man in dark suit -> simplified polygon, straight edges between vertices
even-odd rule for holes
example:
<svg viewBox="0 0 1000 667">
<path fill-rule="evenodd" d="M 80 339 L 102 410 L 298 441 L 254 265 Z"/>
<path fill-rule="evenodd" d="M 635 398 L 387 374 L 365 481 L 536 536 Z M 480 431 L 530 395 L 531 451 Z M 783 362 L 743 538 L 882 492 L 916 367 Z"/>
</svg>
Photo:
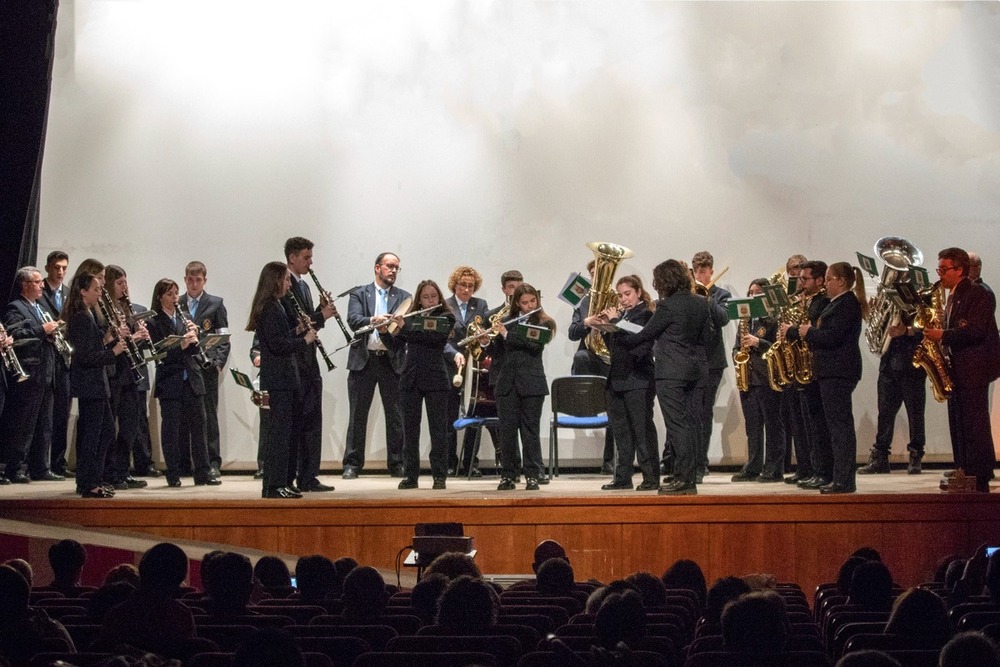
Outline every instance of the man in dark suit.
<svg viewBox="0 0 1000 667">
<path fill-rule="evenodd" d="M 387 448 L 387 466 L 391 476 L 400 477 L 404 475 L 402 453 L 404 440 L 399 398 L 399 379 L 404 359 L 380 340 L 380 331 L 377 327 L 365 339 L 351 346 L 348 359 L 348 390 L 350 415 L 343 461 L 343 479 L 356 479 L 364 467 L 367 424 L 368 416 L 377 386 L 385 413 Z M 411 294 L 396 287 L 395 282 L 401 265 L 397 255 L 384 251 L 376 258 L 374 266 L 374 282 L 357 288 L 351 292 L 348 310 L 348 324 L 353 331 L 365 326 L 387 324 L 393 312 Z"/>
<path fill-rule="evenodd" d="M 187 292 L 179 298 L 179 305 L 199 329 L 199 335 L 214 333 L 228 333 L 229 329 L 227 312 L 222 298 L 206 293 L 204 289 L 207 279 L 206 265 L 199 261 L 192 261 L 186 265 L 184 280 Z M 210 464 L 213 476 L 219 476 L 222 463 L 218 414 L 219 386 L 222 371 L 227 361 L 231 345 L 228 340 L 204 352 L 211 366 L 203 369 L 205 392 L 204 400 L 206 417 L 205 427 Z M 189 450 L 189 445 L 184 445 L 183 450 Z M 189 457 L 181 455 L 185 461 Z"/>
<path fill-rule="evenodd" d="M 26 341 L 16 348 L 21 364 L 29 378 L 13 384 L 5 411 L 0 436 L 7 479 L 13 483 L 27 483 L 31 481 L 57 481 L 64 479 L 50 470 L 50 454 L 54 381 L 55 377 L 56 353 L 50 337 L 59 325 L 55 320 L 45 321 L 40 301 L 43 291 L 42 273 L 32 265 L 18 269 L 15 278 L 15 290 L 19 296 L 9 304 L 4 314 L 4 324 L 15 340 Z M 27 460 L 27 475 L 23 467 Z"/>
<path fill-rule="evenodd" d="M 56 358 L 53 396 L 50 468 L 54 474 L 66 477 L 74 476 L 67 469 L 68 433 L 68 422 L 72 399 L 70 389 L 70 381 L 69 366 L 60 354 Z M 50 314 L 54 320 L 60 320 L 63 304 L 69 299 L 69 288 L 64 282 L 69 260 L 68 254 L 60 250 L 56 250 L 49 253 L 45 267 L 46 277 L 43 287 L 43 293 L 40 303 Z"/>
<path fill-rule="evenodd" d="M 318 342 L 311 342 L 295 355 L 300 381 L 299 412 L 295 420 L 295 428 L 290 445 L 290 461 L 287 472 L 289 477 L 287 487 L 305 492 L 332 492 L 335 487 L 321 483 L 318 478 L 322 456 L 322 401 L 323 383 L 317 356 Z M 333 302 L 325 302 L 316 307 L 306 276 L 313 263 L 313 242 L 301 237 L 292 237 L 285 242 L 284 251 L 291 278 L 291 286 L 282 301 L 290 327 L 294 328 L 300 324 L 300 314 L 306 317 L 311 328 L 317 331 L 325 326 L 326 320 L 338 314 Z"/>
<path fill-rule="evenodd" d="M 456 323 L 449 341 L 453 345 L 467 336 L 468 326 L 479 316 L 482 328 L 489 328 L 489 323 L 486 318 L 489 309 L 486 300 L 473 296 L 482 286 L 482 277 L 474 268 L 467 266 L 459 266 L 454 269 L 448 279 L 448 288 L 453 295 L 445 300 L 456 317 Z M 448 455 L 448 476 L 454 475 L 463 467 L 473 466 L 472 475 L 476 477 L 481 476 L 478 466 L 478 458 L 474 461 L 462 461 L 462 466 L 458 465 L 458 444 L 457 433 L 453 428 L 449 428 Z M 448 393 L 448 414 L 449 426 L 458 419 L 463 395 L 463 388 L 459 386 Z M 463 450 L 471 457 L 475 435 L 474 431 L 466 430 L 463 439 Z M 452 375 L 462 372 L 447 354 L 446 359 Z M 458 350 L 464 354 L 467 350 Z"/>
<path fill-rule="evenodd" d="M 953 392 L 948 401 L 949 422 L 955 465 L 967 475 L 976 477 L 977 492 L 989 492 L 989 482 L 996 464 L 989 412 L 989 386 L 1000 374 L 1000 342 L 995 315 L 996 302 L 993 293 L 969 279 L 970 255 L 960 248 L 947 248 L 939 253 L 937 270 L 942 286 L 950 291 L 946 307 L 944 329 L 926 329 L 924 334 L 929 340 L 943 343 L 952 367 Z"/>
</svg>

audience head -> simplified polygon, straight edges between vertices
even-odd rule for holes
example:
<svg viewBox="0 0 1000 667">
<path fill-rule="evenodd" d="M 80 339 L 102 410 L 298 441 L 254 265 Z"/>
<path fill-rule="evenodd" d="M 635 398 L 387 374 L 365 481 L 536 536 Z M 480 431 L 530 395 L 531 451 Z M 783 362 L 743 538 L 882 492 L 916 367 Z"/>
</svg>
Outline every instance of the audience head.
<svg viewBox="0 0 1000 667">
<path fill-rule="evenodd" d="M 249 558 L 242 554 L 231 552 L 226 552 L 213 558 L 211 568 L 211 576 L 205 583 L 205 592 L 211 597 L 213 606 L 216 611 L 244 611 L 249 601 L 253 588 L 253 567 Z"/>
<path fill-rule="evenodd" d="M 565 549 L 561 544 L 554 540 L 546 539 L 539 543 L 536 547 L 534 551 L 532 567 L 533 572 L 537 573 L 542 563 L 552 558 L 558 558 L 569 561 Z"/>
<path fill-rule="evenodd" d="M 339 558 L 334 561 L 335 571 L 334 594 L 338 595 L 341 593 L 344 580 L 349 573 L 360 565 L 354 558 L 345 556 Z"/>
<path fill-rule="evenodd" d="M 731 576 L 718 579 L 707 593 L 707 597 L 704 618 L 709 625 L 716 627 L 720 625 L 722 612 L 727 604 L 743 595 L 751 592 L 751 587 L 741 578 Z"/>
<path fill-rule="evenodd" d="M 886 566 L 879 561 L 866 561 L 859 564 L 854 570 L 849 590 L 849 603 L 860 605 L 866 610 L 879 611 L 891 609 L 893 600 L 893 586 L 891 574 Z"/>
<path fill-rule="evenodd" d="M 766 573 L 752 573 L 741 577 L 746 584 L 750 587 L 752 591 L 757 591 L 774 590 L 777 585 L 777 578 L 775 575 Z"/>
<path fill-rule="evenodd" d="M 0 629 L 6 628 L 15 624 L 22 620 L 27 614 L 30 591 L 28 583 L 19 571 L 8 565 L 1 565 L 0 570 L 0 599 L 4 599 L 4 603 L 0 605 Z"/>
<path fill-rule="evenodd" d="M 111 583 L 107 583 L 97 590 L 89 599 L 87 605 L 87 615 L 92 623 L 102 623 L 107 612 L 130 597 L 137 587 L 125 581 L 117 581 Z"/>
<path fill-rule="evenodd" d="M 425 573 L 438 573 L 443 574 L 450 579 L 454 579 L 460 576 L 468 576 L 476 578 L 482 578 L 481 572 L 471 556 L 456 552 L 448 552 L 440 555 L 432 561 L 425 571 Z"/>
<path fill-rule="evenodd" d="M 964 573 L 966 567 L 967 561 L 961 558 L 958 558 L 951 561 L 946 569 L 945 574 L 942 580 L 945 582 L 946 586 L 949 591 L 954 590 L 955 586 L 961 579 Z"/>
<path fill-rule="evenodd" d="M 374 567 L 362 566 L 354 569 L 348 574 L 343 583 L 343 615 L 355 617 L 377 617 L 383 615 L 388 599 L 388 595 L 383 577 Z"/>
<path fill-rule="evenodd" d="M 624 579 L 633 585 L 640 594 L 644 607 L 659 607 L 665 605 L 667 600 L 667 591 L 662 581 L 654 575 L 648 572 L 635 572 Z"/>
<path fill-rule="evenodd" d="M 103 584 L 106 585 L 114 583 L 123 582 L 130 584 L 134 588 L 138 588 L 140 584 L 140 578 L 138 569 L 133 563 L 120 563 L 109 570 L 105 576 Z"/>
<path fill-rule="evenodd" d="M 305 660 L 293 637 L 287 631 L 275 628 L 268 628 L 255 631 L 247 636 L 237 647 L 231 662 L 232 667 L 271 667 L 278 665 L 285 667 L 305 667 Z"/>
<path fill-rule="evenodd" d="M 997 645 L 980 632 L 973 631 L 958 634 L 947 643 L 942 650 L 939 657 L 939 667 L 1000 667 L 1000 656 Z"/>
<path fill-rule="evenodd" d="M 613 647 L 621 642 L 631 645 L 643 638 L 646 633 L 646 614 L 640 594 L 633 590 L 627 590 L 617 593 L 612 593 L 605 598 L 596 614 L 595 621 L 595 630 L 604 647 Z"/>
<path fill-rule="evenodd" d="M 321 601 L 327 599 L 333 591 L 336 580 L 336 570 L 332 561 L 327 557 L 320 555 L 312 555 L 299 558 L 296 564 L 295 571 L 297 587 L 300 597 L 304 601 Z"/>
<path fill-rule="evenodd" d="M 607 585 L 597 589 L 590 594 L 587 600 L 584 611 L 588 614 L 595 615 L 606 598 L 612 594 L 617 593 L 622 593 L 629 590 L 639 593 L 639 590 L 631 583 L 623 579 L 613 581 Z"/>
<path fill-rule="evenodd" d="M 838 572 L 836 582 L 838 592 L 843 595 L 849 595 L 851 583 L 853 577 L 854 571 L 861 563 L 866 562 L 864 559 L 852 556 L 847 559 L 841 566 Z"/>
<path fill-rule="evenodd" d="M 425 574 L 416 584 L 411 591 L 411 607 L 424 618 L 431 619 L 436 617 L 440 598 L 443 592 L 450 582 L 449 578 L 442 574 L 433 573 L 429 575 Z"/>
<path fill-rule="evenodd" d="M 787 636 L 787 628 L 785 612 L 779 595 L 773 592 L 751 592 L 727 604 L 722 613 L 721 621 L 724 646 L 727 651 L 753 655 L 769 655 L 782 652 Z"/>
<path fill-rule="evenodd" d="M 291 586 L 291 578 L 289 570 L 285 562 L 281 559 L 275 556 L 265 556 L 260 558 L 254 566 L 254 575 L 264 588 L 287 588 Z"/>
<path fill-rule="evenodd" d="M 902 667 L 900 663 L 894 658 L 883 651 L 873 650 L 864 650 L 860 651 L 855 651 L 845 655 L 838 660 L 835 667 Z"/>
<path fill-rule="evenodd" d="M 942 598 L 930 590 L 921 588 L 911 588 L 900 595 L 896 600 L 885 629 L 885 633 L 929 638 L 946 637 L 952 634 L 946 606 Z"/>
<path fill-rule="evenodd" d="M 438 608 L 437 625 L 446 627 L 459 631 L 477 631 L 495 625 L 498 613 L 499 599 L 493 587 L 481 579 L 466 575 L 461 575 L 451 581 L 441 595 Z"/>
<path fill-rule="evenodd" d="M 875 548 L 868 546 L 862 546 L 855 550 L 850 556 L 859 558 L 870 561 L 882 561 L 881 554 Z"/>
<path fill-rule="evenodd" d="M 165 595 L 173 596 L 186 578 L 188 573 L 188 559 L 185 553 L 176 545 L 169 543 L 159 543 L 148 550 L 143 556 L 139 564 L 140 584 L 142 589 Z"/>
<path fill-rule="evenodd" d="M 73 539 L 64 539 L 54 544 L 49 548 L 48 556 L 54 577 L 54 584 L 58 586 L 74 586 L 79 585 L 81 573 L 86 561 L 86 551 L 82 544 Z"/>
<path fill-rule="evenodd" d="M 707 585 L 703 572 L 696 562 L 686 559 L 682 559 L 677 561 L 666 570 L 661 578 L 667 589 L 680 589 L 692 591 L 696 594 L 699 608 L 704 608 L 707 592 Z"/>
<path fill-rule="evenodd" d="M 226 553 L 222 550 L 212 550 L 204 555 L 201 560 L 199 566 L 199 574 L 201 581 L 202 592 L 207 592 L 210 585 L 210 580 L 213 574 L 213 570 L 216 560 L 221 556 Z"/>
<path fill-rule="evenodd" d="M 30 588 L 33 583 L 33 568 L 25 559 L 15 558 L 6 561 L 2 564 L 13 568 L 23 576 L 28 583 Z"/>
<path fill-rule="evenodd" d="M 558 558 L 552 558 L 542 563 L 536 574 L 536 590 L 544 595 L 557 596 L 569 595 L 574 587 L 574 570 L 568 561 Z"/>
<path fill-rule="evenodd" d="M 958 554 L 951 554 L 938 561 L 933 578 L 933 581 L 940 582 L 946 582 L 946 575 L 948 570 L 952 563 L 959 560 L 963 560 L 962 556 Z"/>
</svg>

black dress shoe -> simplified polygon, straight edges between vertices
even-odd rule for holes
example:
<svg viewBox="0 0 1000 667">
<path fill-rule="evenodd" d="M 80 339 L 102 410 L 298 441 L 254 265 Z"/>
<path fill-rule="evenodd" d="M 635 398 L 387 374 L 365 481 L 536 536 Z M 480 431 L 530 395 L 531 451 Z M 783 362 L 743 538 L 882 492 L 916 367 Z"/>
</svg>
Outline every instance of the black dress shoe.
<svg viewBox="0 0 1000 667">
<path fill-rule="evenodd" d="M 331 492 L 335 490 L 335 487 L 321 483 L 318 480 L 307 486 L 302 487 L 302 492 Z"/>
<path fill-rule="evenodd" d="M 606 491 L 617 490 L 631 490 L 634 488 L 631 481 L 619 480 L 615 480 L 610 483 L 602 485 L 601 489 Z"/>
<path fill-rule="evenodd" d="M 131 472 L 131 476 L 136 477 L 158 477 L 163 474 L 152 465 L 151 465 L 144 469 L 136 469 Z"/>
<path fill-rule="evenodd" d="M 810 479 L 813 475 L 810 474 L 808 475 L 797 473 L 784 478 L 784 482 L 788 484 L 797 484 L 800 482 Z"/>
<path fill-rule="evenodd" d="M 447 475 L 450 476 L 455 476 L 456 474 L 456 467 L 454 466 L 450 466 L 447 470 Z"/>
<path fill-rule="evenodd" d="M 483 474 L 479 468 L 473 467 L 471 473 L 471 477 L 476 478 L 480 478 L 484 475 Z"/>
<path fill-rule="evenodd" d="M 206 477 L 208 478 L 196 479 L 194 483 L 197 486 L 207 485 L 212 486 L 218 486 L 222 484 L 221 478 L 217 477 Z"/>
<path fill-rule="evenodd" d="M 446 489 L 446 478 L 434 478 L 432 486 L 432 490 L 442 490 Z"/>
<path fill-rule="evenodd" d="M 130 476 L 125 478 L 124 482 L 128 489 L 133 489 L 146 488 L 149 484 L 144 480 L 140 480 Z"/>
<path fill-rule="evenodd" d="M 102 487 L 96 487 L 93 489 L 80 491 L 81 498 L 110 498 L 114 497 L 114 492 Z"/>
<path fill-rule="evenodd" d="M 1 474 L 0 475 L 0 485 L 10 485 L 11 483 L 9 479 L 5 476 Z"/>
<path fill-rule="evenodd" d="M 302 492 L 298 485 L 294 482 L 290 482 L 292 483 L 287 484 L 285 488 L 286 488 L 293 492 L 293 493 L 297 493 L 301 494 Z"/>
<path fill-rule="evenodd" d="M 679 480 L 670 484 L 664 485 L 659 488 L 658 493 L 660 495 L 693 495 L 697 494 L 697 487 L 696 483 L 684 482 Z"/>
<path fill-rule="evenodd" d="M 52 472 L 60 476 L 68 479 L 73 478 L 76 476 L 74 472 L 65 469 L 59 470 L 54 469 Z"/>
<path fill-rule="evenodd" d="M 655 481 L 643 481 L 637 486 L 635 490 L 640 491 L 655 491 L 659 489 L 659 484 Z"/>
<path fill-rule="evenodd" d="M 819 489 L 821 494 L 827 495 L 828 494 L 842 494 L 855 493 L 856 489 L 841 483 L 834 482 L 824 486 Z"/>
<path fill-rule="evenodd" d="M 758 476 L 756 480 L 759 483 L 778 483 L 784 481 L 783 476 L 779 475 L 763 475 Z"/>
<path fill-rule="evenodd" d="M 831 480 L 819 476 L 815 476 L 806 480 L 799 482 L 797 486 L 803 489 L 816 490 L 831 483 Z"/>
<path fill-rule="evenodd" d="M 417 479 L 413 478 L 403 478 L 399 483 L 397 488 L 401 490 L 418 489 L 418 483 Z"/>
<path fill-rule="evenodd" d="M 525 480 L 526 483 L 525 490 L 531 491 L 535 491 L 539 490 L 539 483 L 537 478 L 530 477 L 526 477 Z"/>
<path fill-rule="evenodd" d="M 389 473 L 390 477 L 397 478 L 401 478 L 405 477 L 404 467 L 400 466 L 391 466 L 389 469 Z"/>
<path fill-rule="evenodd" d="M 498 491 L 507 491 L 516 489 L 516 485 L 514 480 L 509 478 L 502 478 L 497 488 Z"/>
<path fill-rule="evenodd" d="M 344 468 L 342 477 L 343 479 L 352 480 L 358 478 L 358 470 L 352 466 L 348 466 Z"/>
<path fill-rule="evenodd" d="M 758 474 L 750 473 L 741 471 L 731 477 L 731 482 L 751 482 L 756 480 L 759 476 Z"/>
<path fill-rule="evenodd" d="M 31 481 L 28 475 L 20 472 L 13 475 L 8 475 L 9 483 L 16 484 L 27 484 Z"/>
<path fill-rule="evenodd" d="M 167 478 L 167 486 L 175 488 L 183 486 L 179 477 L 172 477 L 168 475 Z"/>
<path fill-rule="evenodd" d="M 64 481 L 65 477 L 54 473 L 51 471 L 46 471 L 44 474 L 36 476 L 32 476 L 29 478 L 33 481 Z"/>
<path fill-rule="evenodd" d="M 272 498 L 291 499 L 302 498 L 302 494 L 294 491 L 286 487 L 280 487 L 276 488 L 266 489 L 262 490 L 262 498 Z"/>
<path fill-rule="evenodd" d="M 260 470 L 256 471 L 253 476 L 254 481 L 255 480 L 260 480 L 264 478 L 264 470 Z"/>
</svg>

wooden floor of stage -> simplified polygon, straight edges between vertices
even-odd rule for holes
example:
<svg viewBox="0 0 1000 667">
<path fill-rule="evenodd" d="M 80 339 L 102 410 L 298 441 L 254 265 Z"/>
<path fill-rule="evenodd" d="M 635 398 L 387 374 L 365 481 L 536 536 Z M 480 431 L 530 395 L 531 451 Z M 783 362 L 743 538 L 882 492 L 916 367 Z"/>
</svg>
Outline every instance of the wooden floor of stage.
<svg viewBox="0 0 1000 667">
<path fill-rule="evenodd" d="M 659 574 L 677 558 L 690 558 L 702 565 L 709 581 L 723 575 L 769 572 L 807 587 L 833 579 L 841 562 L 859 545 L 879 548 L 901 586 L 928 580 L 939 558 L 954 553 L 969 553 L 980 543 L 1000 544 L 1000 494 L 942 494 L 938 489 L 940 470 L 912 476 L 896 470 L 891 475 L 859 476 L 857 494 L 825 496 L 784 484 L 732 483 L 730 473 L 712 472 L 693 496 L 671 497 L 649 492 L 599 490 L 610 478 L 593 474 L 563 474 L 537 491 L 497 492 L 497 477 L 449 479 L 447 490 L 430 490 L 430 477 L 420 478 L 422 489 L 398 491 L 398 480 L 384 475 L 365 475 L 356 480 L 343 480 L 335 474 L 320 479 L 337 487 L 335 492 L 307 494 L 302 500 L 261 500 L 259 482 L 246 475 L 225 475 L 221 487 L 192 486 L 188 477 L 181 488 L 167 488 L 164 478 L 150 479 L 146 490 L 121 491 L 111 500 L 79 499 L 71 481 L 0 486 L 0 517 L 28 521 L 41 521 L 150 534 L 169 539 L 199 540 L 289 554 L 321 553 L 333 557 L 347 555 L 380 568 L 393 568 L 397 554 L 409 544 L 415 524 L 425 522 L 460 522 L 475 541 L 478 562 L 484 573 L 513 575 L 530 572 L 531 551 L 541 539 L 554 538 L 567 547 L 578 578 L 614 579 L 642 569 Z"/>
</svg>

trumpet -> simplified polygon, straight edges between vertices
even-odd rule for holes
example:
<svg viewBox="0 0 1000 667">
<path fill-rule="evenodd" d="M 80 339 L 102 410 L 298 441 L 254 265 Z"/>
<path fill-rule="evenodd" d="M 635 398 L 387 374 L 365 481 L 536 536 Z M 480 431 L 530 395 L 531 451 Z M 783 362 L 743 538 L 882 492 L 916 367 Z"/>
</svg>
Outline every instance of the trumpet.
<svg viewBox="0 0 1000 667">
<path fill-rule="evenodd" d="M 482 330 L 457 342 L 455 347 L 463 347 L 468 345 L 484 335 L 488 336 L 491 340 L 499 334 L 499 328 L 501 325 L 505 327 L 510 325 L 519 323 L 542 309 L 537 307 L 536 309 L 505 321 L 499 322 L 494 322 L 490 329 Z"/>
<path fill-rule="evenodd" d="M 323 289 L 313 269 L 309 268 L 308 272 L 314 283 L 321 297 L 321 305 L 325 303 L 332 303 L 334 300 L 330 293 Z M 345 338 L 349 344 L 352 340 L 352 335 L 345 325 L 338 312 L 334 317 Z"/>
<path fill-rule="evenodd" d="M 708 296 L 711 289 L 722 277 L 729 269 L 729 266 L 725 266 L 708 284 L 704 285 L 693 278 L 693 269 L 692 272 L 692 291 L 702 296 Z"/>
<path fill-rule="evenodd" d="M 13 345 L 2 350 L 3 363 L 7 370 L 15 376 L 18 382 L 22 382 L 29 379 L 30 375 L 25 371 L 19 360 L 13 347 Z M 2 323 L 0 323 L 0 337 L 6 338 L 8 334 Z"/>
<path fill-rule="evenodd" d="M 54 347 L 63 359 L 68 368 L 72 362 L 73 347 L 64 336 L 65 323 L 60 322 L 58 327 L 52 333 Z M 52 322 L 53 320 L 47 309 L 42 308 L 42 318 L 43 322 Z"/>
<path fill-rule="evenodd" d="M 194 358 L 201 368 L 206 369 L 212 368 L 213 363 L 208 357 L 204 349 L 201 344 L 200 339 L 195 342 L 197 351 Z M 185 306 L 178 302 L 177 309 L 181 320 L 186 329 L 193 324 Z"/>
<path fill-rule="evenodd" d="M 294 289 L 289 289 L 288 293 L 297 317 L 308 330 L 314 330 L 311 318 L 305 311 L 303 305 L 300 301 L 298 295 Z M 337 368 L 330 358 L 317 334 L 315 341 L 317 347 L 327 367 L 328 372 Z"/>
</svg>

